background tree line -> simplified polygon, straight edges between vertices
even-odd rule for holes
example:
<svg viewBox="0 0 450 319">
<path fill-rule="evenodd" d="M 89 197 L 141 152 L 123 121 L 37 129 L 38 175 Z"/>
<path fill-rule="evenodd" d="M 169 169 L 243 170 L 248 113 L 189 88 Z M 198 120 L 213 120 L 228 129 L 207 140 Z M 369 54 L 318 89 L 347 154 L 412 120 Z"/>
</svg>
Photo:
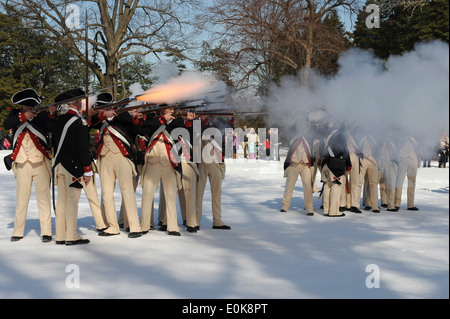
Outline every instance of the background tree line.
<svg viewBox="0 0 450 319">
<path fill-rule="evenodd" d="M 271 83 L 279 84 L 284 75 L 297 76 L 300 83 L 307 86 L 311 69 L 325 76 L 333 76 L 338 70 L 337 59 L 342 52 L 351 47 L 373 50 L 376 56 L 384 59 L 412 49 L 416 43 L 436 39 L 449 42 L 449 0 L 369 0 L 364 3 L 357 0 L 213 0 L 208 7 L 199 0 L 116 0 L 112 1 L 100 0 L 79 1 L 61 0 L 7 0 L 0 11 L 0 124 L 12 106 L 10 99 L 14 92 L 27 87 L 33 88 L 46 97 L 45 103 L 50 103 L 57 94 L 66 89 L 85 86 L 85 64 L 89 67 L 90 89 L 108 87 L 117 99 L 129 95 L 129 85 L 138 82 L 145 88 L 152 86 L 151 69 L 160 60 L 173 60 L 182 71 L 187 65 L 209 73 L 233 87 L 257 87 L 251 93 L 263 97 Z M 380 4 L 381 24 L 379 29 L 367 29 L 365 21 L 368 14 L 364 9 L 370 3 Z M 237 117 L 237 124 L 265 128 L 264 117 Z M 352 30 L 345 29 L 342 15 L 357 17 Z M 78 13 L 79 25 L 69 26 L 66 21 Z M 88 30 L 88 55 L 84 54 L 86 30 Z M 78 12 L 67 10 L 70 5 L 77 5 Z"/>
</svg>

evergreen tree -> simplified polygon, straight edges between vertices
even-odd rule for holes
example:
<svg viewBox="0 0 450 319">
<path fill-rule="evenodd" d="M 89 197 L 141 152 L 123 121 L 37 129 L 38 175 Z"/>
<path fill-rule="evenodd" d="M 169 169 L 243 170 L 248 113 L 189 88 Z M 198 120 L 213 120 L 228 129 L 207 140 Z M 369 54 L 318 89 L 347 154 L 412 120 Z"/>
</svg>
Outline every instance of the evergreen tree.
<svg viewBox="0 0 450 319">
<path fill-rule="evenodd" d="M 374 3 L 380 5 L 380 28 L 367 29 L 365 21 L 368 14 L 364 11 L 360 11 L 353 35 L 354 43 L 355 46 L 363 49 L 372 49 L 376 56 L 385 59 L 392 55 L 399 55 L 406 51 L 412 50 L 416 43 L 434 40 L 440 40 L 449 43 L 449 0 L 431 0 L 420 7 L 414 7 L 392 6 L 391 1 L 378 1 L 368 0 L 366 4 Z"/>
<path fill-rule="evenodd" d="M 0 75 L 0 124 L 4 121 L 8 113 L 8 107 L 15 107 L 11 102 L 11 97 L 15 92 L 27 88 L 32 88 L 45 97 L 43 105 L 51 103 L 54 97 L 65 90 L 76 87 L 83 87 L 85 79 L 84 69 L 80 62 L 62 45 L 50 42 L 44 35 L 26 27 L 18 17 L 13 15 L 0 13 L 0 66 L 2 71 Z"/>
</svg>

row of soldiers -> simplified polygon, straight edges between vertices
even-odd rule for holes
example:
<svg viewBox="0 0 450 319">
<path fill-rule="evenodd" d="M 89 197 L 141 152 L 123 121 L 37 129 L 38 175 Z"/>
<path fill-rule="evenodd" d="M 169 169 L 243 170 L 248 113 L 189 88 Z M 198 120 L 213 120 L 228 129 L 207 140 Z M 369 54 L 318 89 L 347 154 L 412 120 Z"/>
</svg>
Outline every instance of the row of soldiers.
<svg viewBox="0 0 450 319">
<path fill-rule="evenodd" d="M 188 231 L 195 234 L 200 228 L 203 197 L 208 179 L 211 187 L 213 219 L 212 229 L 232 229 L 221 220 L 221 187 L 225 172 L 222 148 L 218 145 L 206 152 L 202 151 L 208 144 L 209 140 L 201 140 L 202 148 L 199 152 L 208 154 L 208 160 L 195 163 L 190 160 L 193 156 L 192 140 L 180 137 L 178 141 L 173 140 L 171 132 L 178 128 L 184 128 L 192 133 L 194 113 L 188 113 L 183 117 L 174 115 L 174 108 L 165 108 L 158 114 L 152 112 L 142 117 L 137 110 L 118 112 L 107 106 L 114 103 L 110 93 L 100 93 L 93 108 L 87 108 L 83 97 L 87 95 L 82 89 L 75 89 L 64 92 L 57 96 L 52 104 L 37 112 L 43 98 L 32 89 L 26 89 L 13 94 L 12 101 L 19 108 L 13 108 L 4 123 L 4 127 L 14 131 L 13 152 L 5 161 L 9 161 L 17 183 L 14 229 L 11 241 L 23 239 L 28 204 L 33 181 L 35 186 L 41 230 L 42 242 L 52 242 L 51 204 L 52 196 L 55 213 L 55 240 L 57 244 L 74 245 L 90 243 L 88 239 L 82 238 L 77 231 L 78 204 L 83 189 L 87 196 L 99 236 L 112 236 L 120 234 L 120 223 L 127 229 L 129 238 L 137 238 L 154 228 L 153 213 L 154 197 L 159 184 L 161 192 L 159 216 L 160 230 L 175 236 L 181 236 L 177 220 L 177 196 L 179 200 L 183 219 Z M 121 213 L 118 221 L 114 196 L 117 181 L 122 196 Z M 201 116 L 201 133 L 214 126 L 212 117 Z M 99 129 L 99 142 L 94 148 L 89 142 L 90 129 Z M 139 182 L 142 186 L 141 216 L 139 216 L 135 193 Z M 99 200 L 94 173 L 99 173 L 101 184 L 101 195 Z M 57 105 L 68 105 L 67 113 L 58 112 Z M 55 187 L 57 187 L 57 200 L 55 200 Z M 182 145 L 175 149 L 174 144 Z"/>
<path fill-rule="evenodd" d="M 417 170 L 420 162 L 417 142 L 413 137 L 405 136 L 394 136 L 393 132 L 387 133 L 382 139 L 376 140 L 372 134 L 357 132 L 356 127 L 351 127 L 342 122 L 327 123 L 320 112 L 311 112 L 308 116 L 308 125 L 305 131 L 293 139 L 284 164 L 286 183 L 281 212 L 289 212 L 294 187 L 299 175 L 302 181 L 306 214 L 314 216 L 313 199 L 313 192 L 320 192 L 322 197 L 323 215 L 333 217 L 340 217 L 345 216 L 345 211 L 362 214 L 361 207 L 376 213 L 380 212 L 378 191 L 380 187 L 381 206 L 392 212 L 398 211 L 400 207 L 404 180 L 406 176 L 408 180 L 407 195 L 407 210 L 417 211 L 414 201 Z M 322 191 L 316 187 L 316 176 L 319 171 L 321 175 Z M 361 196 L 364 200 L 361 206 Z"/>
</svg>

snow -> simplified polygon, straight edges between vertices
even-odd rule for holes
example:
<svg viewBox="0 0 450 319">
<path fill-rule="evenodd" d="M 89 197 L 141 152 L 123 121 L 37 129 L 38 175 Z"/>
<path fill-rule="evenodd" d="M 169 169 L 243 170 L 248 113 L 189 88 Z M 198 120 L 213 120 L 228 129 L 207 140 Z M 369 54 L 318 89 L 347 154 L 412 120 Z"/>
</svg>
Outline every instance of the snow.
<svg viewBox="0 0 450 319">
<path fill-rule="evenodd" d="M 35 193 L 31 195 L 24 240 L 16 242 L 9 241 L 13 231 L 15 203 L 15 181 L 12 173 L 0 165 L 0 299 L 30 298 L 51 299 L 91 298 L 212 299 L 449 299 L 449 168 L 438 168 L 437 162 L 432 162 L 432 168 L 418 168 L 415 204 L 421 209 L 417 212 L 406 210 L 406 180 L 404 186 L 402 205 L 400 212 L 390 213 L 383 209 L 380 214 L 364 211 L 361 215 L 348 212 L 344 218 L 323 217 L 317 193 L 314 200 L 315 216 L 305 216 L 301 181 L 297 181 L 290 213 L 279 213 L 285 182 L 281 161 L 247 160 L 227 160 L 227 174 L 223 183 L 222 220 L 231 226 L 232 230 L 213 230 L 209 187 L 205 193 L 204 210 L 200 232 L 189 234 L 181 224 L 182 237 L 175 237 L 156 230 L 136 239 L 130 239 L 124 231 L 118 236 L 104 238 L 98 235 L 84 192 L 80 200 L 78 225 L 80 234 L 91 241 L 89 245 L 67 246 L 41 242 Z M 116 188 L 116 208 L 120 207 L 120 191 Z M 136 193 L 139 207 L 141 200 L 141 189 L 139 185 Z M 7 155 L 9 151 L 0 151 L 0 158 Z M 158 196 L 154 204 L 157 212 Z"/>
</svg>

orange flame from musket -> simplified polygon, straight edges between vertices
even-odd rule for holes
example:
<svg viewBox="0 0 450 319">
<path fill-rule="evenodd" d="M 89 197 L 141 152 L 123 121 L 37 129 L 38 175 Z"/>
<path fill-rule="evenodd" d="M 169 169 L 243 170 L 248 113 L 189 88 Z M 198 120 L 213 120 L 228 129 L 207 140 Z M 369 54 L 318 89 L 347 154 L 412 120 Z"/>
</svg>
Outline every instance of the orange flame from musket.
<svg viewBox="0 0 450 319">
<path fill-rule="evenodd" d="M 194 74 L 193 75 L 181 76 L 163 84 L 158 85 L 146 91 L 141 95 L 137 97 L 137 100 L 148 103 L 167 104 L 171 104 L 195 97 L 197 97 L 202 94 L 206 94 L 208 88 L 212 85 L 211 81 Z"/>
</svg>

